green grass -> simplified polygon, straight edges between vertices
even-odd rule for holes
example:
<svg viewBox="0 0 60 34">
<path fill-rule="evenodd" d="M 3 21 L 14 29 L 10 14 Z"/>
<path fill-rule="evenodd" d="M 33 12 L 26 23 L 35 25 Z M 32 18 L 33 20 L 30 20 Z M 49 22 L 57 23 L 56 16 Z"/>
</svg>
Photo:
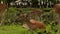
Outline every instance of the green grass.
<svg viewBox="0 0 60 34">
<path fill-rule="evenodd" d="M 24 34 L 27 30 L 22 28 L 19 24 L 19 26 L 13 25 L 9 25 L 11 26 L 0 26 L 0 34 Z"/>
<path fill-rule="evenodd" d="M 31 34 L 31 31 L 29 31 L 21 26 L 22 25 L 9 25 L 11 26 L 6 25 L 4 26 L 0 26 L 0 34 L 28 34 L 26 33 Z M 35 34 L 36 34 L 36 33 L 35 32 Z"/>
<path fill-rule="evenodd" d="M 22 26 L 20 25 L 8 25 L 10 26 L 6 25 L 4 26 L 0 26 L 0 34 L 28 34 L 26 33 L 31 34 L 31 31 L 26 30 L 28 29 L 22 28 Z M 47 31 L 49 31 L 50 27 L 48 25 L 47 27 Z M 56 33 L 51 30 L 50 31 L 53 32 L 50 34 L 54 34 Z M 57 32 L 56 34 L 60 34 L 60 32 Z M 33 33 L 36 34 L 36 32 Z M 43 34 L 45 34 L 44 32 Z M 41 30 L 41 32 L 42 32 L 42 31 Z"/>
</svg>

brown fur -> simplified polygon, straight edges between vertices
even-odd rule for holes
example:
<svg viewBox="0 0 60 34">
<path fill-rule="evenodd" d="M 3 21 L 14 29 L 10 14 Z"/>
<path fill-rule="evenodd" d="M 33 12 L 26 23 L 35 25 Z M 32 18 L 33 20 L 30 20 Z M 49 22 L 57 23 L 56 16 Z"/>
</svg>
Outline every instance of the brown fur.
<svg viewBox="0 0 60 34">
<path fill-rule="evenodd" d="M 0 2 L 0 18 L 1 16 L 0 20 L 1 18 L 0 25 L 4 24 L 4 20 L 5 16 L 4 18 L 5 14 L 5 10 L 7 6 L 5 5 L 7 4 L 1 4 Z"/>
<path fill-rule="evenodd" d="M 35 19 L 30 19 L 30 23 L 26 23 L 24 24 L 28 26 L 27 30 L 29 28 L 33 30 L 40 29 L 46 29 L 46 25 L 43 23 L 39 21 L 33 20 Z M 26 28 L 26 27 L 25 26 L 25 28 Z"/>
<path fill-rule="evenodd" d="M 60 15 L 60 4 L 56 4 L 54 7 L 56 13 Z"/>
</svg>

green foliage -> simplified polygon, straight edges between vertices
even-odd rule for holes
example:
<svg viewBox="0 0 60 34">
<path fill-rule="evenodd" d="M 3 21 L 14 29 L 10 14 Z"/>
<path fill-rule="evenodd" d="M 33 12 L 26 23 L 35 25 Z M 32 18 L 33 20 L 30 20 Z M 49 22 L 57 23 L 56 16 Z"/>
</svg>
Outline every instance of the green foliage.
<svg viewBox="0 0 60 34">
<path fill-rule="evenodd" d="M 16 8 L 11 7 L 7 9 L 9 10 L 6 12 L 6 16 L 5 20 L 6 18 L 5 22 L 6 24 L 10 24 L 15 20 L 16 16 L 16 12 L 17 12 Z"/>
<path fill-rule="evenodd" d="M 32 31 L 28 31 L 27 29 L 21 27 L 23 26 L 19 25 L 9 25 L 11 26 L 6 25 L 4 26 L 0 26 L 0 34 L 32 34 Z M 39 32 L 42 34 L 60 34 L 60 31 L 56 32 L 55 33 L 52 29 L 51 31 L 51 26 L 49 25 L 47 26 L 46 27 L 46 31 L 45 31 L 42 29 L 41 28 Z M 36 34 L 38 33 L 34 31 L 34 34 Z M 58 30 L 60 30 L 59 27 Z"/>
<path fill-rule="evenodd" d="M 26 34 L 25 30 L 26 32 L 27 30 L 23 28 L 21 27 L 23 26 L 17 25 L 11 25 L 9 26 L 5 25 L 7 26 L 0 26 L 0 34 Z"/>
<path fill-rule="evenodd" d="M 28 34 L 31 34 L 31 31 L 29 31 L 26 29 L 22 28 L 22 26 L 20 25 L 18 25 L 20 23 L 21 23 L 25 20 L 22 20 L 22 22 L 21 21 L 17 22 L 13 21 L 18 17 L 17 14 L 18 14 L 31 13 L 29 12 L 34 9 L 29 8 L 31 9 L 27 8 L 21 8 L 19 9 L 11 7 L 7 9 L 9 10 L 6 12 L 5 24 L 9 25 L 11 26 L 5 26 L 7 25 L 3 26 L 0 26 L 0 29 L 1 33 L 0 34 L 23 34 L 27 34 L 28 31 Z M 60 33 L 60 29 L 59 29 L 58 25 L 54 19 L 57 17 L 55 17 L 56 15 L 53 9 L 49 8 L 45 8 L 47 9 L 43 9 L 44 11 L 41 15 L 42 19 L 41 19 L 46 25 L 46 30 L 41 29 L 38 31 L 36 29 L 36 32 L 34 31 L 34 34 L 38 34 L 36 33 L 37 32 L 44 34 L 59 34 Z M 24 19 L 24 17 L 20 17 L 18 18 Z M 16 25 L 11 25 L 16 23 L 17 23 L 18 23 L 18 24 Z M 18 12 L 22 11 L 21 12 L 21 13 Z M 36 19 L 38 19 L 37 17 Z M 36 14 L 36 16 L 37 16 L 37 15 Z M 3 32 L 4 32 L 5 33 L 3 33 Z M 7 32 L 8 32 L 9 33 L 7 33 Z"/>
</svg>

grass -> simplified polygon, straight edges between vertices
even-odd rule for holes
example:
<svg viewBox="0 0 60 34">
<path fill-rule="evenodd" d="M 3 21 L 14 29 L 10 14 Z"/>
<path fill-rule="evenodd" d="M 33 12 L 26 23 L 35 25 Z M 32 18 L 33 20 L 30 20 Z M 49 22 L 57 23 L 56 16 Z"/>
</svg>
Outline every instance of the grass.
<svg viewBox="0 0 60 34">
<path fill-rule="evenodd" d="M 8 26 L 7 25 L 5 26 L 0 26 L 0 34 L 23 34 L 26 33 L 24 32 L 28 30 L 22 28 L 22 26 L 18 25 L 20 26 L 16 25 L 12 25 Z"/>
<path fill-rule="evenodd" d="M 0 26 L 0 34 L 28 34 L 26 33 L 31 34 L 31 31 L 26 30 L 28 29 L 22 28 L 22 26 L 20 25 L 7 25 L 3 26 Z M 50 28 L 48 27 L 47 26 L 47 31 L 50 31 L 48 29 Z M 51 30 L 52 33 L 50 34 L 56 34 Z M 60 33 L 60 32 L 55 33 L 58 34 Z M 36 34 L 36 32 L 33 33 Z M 43 34 L 44 34 L 44 33 L 43 32 Z"/>
<path fill-rule="evenodd" d="M 7 25 L 3 26 L 0 26 L 0 34 L 31 34 L 31 31 L 29 31 L 21 26 L 22 25 Z M 34 34 L 36 34 L 35 32 Z"/>
</svg>

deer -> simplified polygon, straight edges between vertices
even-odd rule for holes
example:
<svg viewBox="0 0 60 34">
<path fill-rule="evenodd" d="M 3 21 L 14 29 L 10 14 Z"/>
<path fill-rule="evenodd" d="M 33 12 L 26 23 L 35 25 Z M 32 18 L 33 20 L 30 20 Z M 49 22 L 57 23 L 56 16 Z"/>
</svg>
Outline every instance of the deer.
<svg viewBox="0 0 60 34">
<path fill-rule="evenodd" d="M 5 11 L 7 7 L 7 5 L 5 3 L 1 2 L 0 5 L 0 15 L 1 19 L 0 17 L 1 22 L 0 20 L 0 25 L 3 25 L 4 24 L 5 14 L 6 11 Z"/>
<path fill-rule="evenodd" d="M 23 28 L 25 28 L 30 31 L 33 33 L 31 34 L 33 34 L 34 29 L 35 30 L 44 29 L 45 30 L 46 29 L 46 25 L 42 22 L 34 19 L 36 17 L 32 17 L 28 20 L 26 21 L 28 22 L 23 23 Z M 25 14 L 24 16 L 26 17 L 27 15 L 30 16 L 28 15 L 32 16 L 37 15 L 40 17 L 40 16 L 42 12 L 42 10 L 32 10 L 34 11 L 30 12 L 30 14 Z"/>
<path fill-rule="evenodd" d="M 60 4 L 55 4 L 54 7 L 55 13 L 58 14 L 58 18 L 57 19 L 59 27 L 60 27 Z"/>
<path fill-rule="evenodd" d="M 29 23 L 27 23 L 23 24 L 23 27 L 27 29 L 32 31 L 32 34 L 33 34 L 33 31 L 37 29 L 37 30 L 42 29 L 44 29 L 45 31 L 46 27 L 46 26 L 43 22 L 32 19 L 31 18 Z"/>
</svg>

